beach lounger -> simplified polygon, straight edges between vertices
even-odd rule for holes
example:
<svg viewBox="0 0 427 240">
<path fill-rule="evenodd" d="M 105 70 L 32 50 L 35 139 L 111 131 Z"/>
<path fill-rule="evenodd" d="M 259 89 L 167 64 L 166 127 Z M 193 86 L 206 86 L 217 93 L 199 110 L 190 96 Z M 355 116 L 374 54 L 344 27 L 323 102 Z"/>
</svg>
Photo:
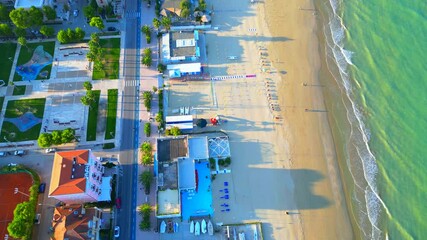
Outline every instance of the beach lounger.
<svg viewBox="0 0 427 240">
<path fill-rule="evenodd" d="M 230 210 L 231 209 L 226 209 L 226 212 L 229 212 Z"/>
<path fill-rule="evenodd" d="M 224 182 L 224 186 L 228 186 L 228 182 Z"/>
</svg>

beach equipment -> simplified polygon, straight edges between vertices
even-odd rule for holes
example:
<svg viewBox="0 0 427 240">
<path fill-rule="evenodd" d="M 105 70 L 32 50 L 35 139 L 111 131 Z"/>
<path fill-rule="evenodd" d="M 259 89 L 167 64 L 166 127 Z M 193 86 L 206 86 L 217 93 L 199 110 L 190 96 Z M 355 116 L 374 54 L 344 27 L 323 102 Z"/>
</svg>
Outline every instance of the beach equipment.
<svg viewBox="0 0 427 240">
<path fill-rule="evenodd" d="M 239 240 L 245 240 L 245 234 L 246 233 L 242 232 L 238 234 L 239 238 Z"/>
<path fill-rule="evenodd" d="M 211 237 L 213 234 L 213 225 L 211 221 L 209 219 L 207 227 L 208 229 L 208 233 Z"/>
<path fill-rule="evenodd" d="M 205 220 L 203 218 L 201 225 L 201 230 L 204 235 L 207 231 L 207 227 L 206 229 L 207 225 L 207 224 Z"/>
<path fill-rule="evenodd" d="M 228 182 L 225 181 L 224 184 L 224 186 L 228 186 Z"/>
<path fill-rule="evenodd" d="M 160 227 L 160 233 L 165 233 L 166 229 L 166 225 L 165 221 L 162 221 Z"/>
<path fill-rule="evenodd" d="M 190 233 L 194 233 L 194 231 L 195 225 L 193 221 L 191 221 L 190 226 Z"/>
<path fill-rule="evenodd" d="M 196 236 L 200 235 L 200 224 L 197 220 L 196 222 L 194 231 L 195 235 Z"/>
<path fill-rule="evenodd" d="M 174 232 L 178 232 L 178 224 L 176 221 L 174 224 L 173 230 L 174 228 Z"/>
<path fill-rule="evenodd" d="M 236 240 L 237 240 L 237 237 L 236 230 L 237 229 L 233 228 L 233 239 Z"/>
</svg>

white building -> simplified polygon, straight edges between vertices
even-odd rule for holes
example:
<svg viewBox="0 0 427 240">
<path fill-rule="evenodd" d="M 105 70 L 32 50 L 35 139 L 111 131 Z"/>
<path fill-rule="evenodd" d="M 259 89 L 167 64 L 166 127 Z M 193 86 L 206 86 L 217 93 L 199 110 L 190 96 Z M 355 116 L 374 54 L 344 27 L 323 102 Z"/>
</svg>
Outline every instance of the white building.
<svg viewBox="0 0 427 240">
<path fill-rule="evenodd" d="M 52 174 L 49 192 L 49 196 L 57 199 L 67 204 L 80 204 L 88 202 L 107 201 L 111 200 L 110 194 L 111 192 L 111 177 L 103 177 L 104 168 L 99 160 L 92 154 L 91 150 L 76 150 L 74 151 L 56 152 L 55 155 L 52 170 Z"/>
</svg>

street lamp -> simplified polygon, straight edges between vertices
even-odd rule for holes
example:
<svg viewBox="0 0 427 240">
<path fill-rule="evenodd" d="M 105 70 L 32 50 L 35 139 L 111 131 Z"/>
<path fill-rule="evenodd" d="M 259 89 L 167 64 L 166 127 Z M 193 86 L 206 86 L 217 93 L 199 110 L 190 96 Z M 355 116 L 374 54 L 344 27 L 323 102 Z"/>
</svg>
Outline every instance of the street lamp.
<svg viewBox="0 0 427 240">
<path fill-rule="evenodd" d="M 20 191 L 19 190 L 18 188 L 14 188 L 14 194 L 17 195 L 15 194 L 20 193 L 28 197 L 31 197 L 29 195 Z"/>
</svg>

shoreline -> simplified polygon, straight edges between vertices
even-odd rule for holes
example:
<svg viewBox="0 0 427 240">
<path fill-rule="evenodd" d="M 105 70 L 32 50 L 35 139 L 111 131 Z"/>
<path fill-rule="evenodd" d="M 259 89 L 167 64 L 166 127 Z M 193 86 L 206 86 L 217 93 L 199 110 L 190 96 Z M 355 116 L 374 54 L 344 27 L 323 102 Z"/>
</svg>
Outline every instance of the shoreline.
<svg viewBox="0 0 427 240">
<path fill-rule="evenodd" d="M 343 174 L 338 161 L 337 144 L 334 140 L 333 129 L 329 120 L 329 113 L 320 113 L 326 109 L 328 97 L 322 88 L 323 78 L 332 77 L 324 74 L 326 63 L 326 52 L 322 50 L 326 41 L 321 36 L 324 22 L 320 19 L 318 9 L 311 0 L 301 4 L 295 1 L 285 3 L 267 3 L 265 10 L 266 17 L 276 18 L 274 9 L 284 9 L 284 14 L 290 20 L 297 20 L 292 24 L 293 28 L 286 25 L 269 27 L 271 32 L 299 36 L 297 41 L 306 41 L 307 47 L 296 47 L 297 50 L 303 52 L 298 59 L 296 51 L 294 56 L 290 56 L 293 50 L 291 46 L 282 49 L 274 43 L 270 44 L 272 49 L 279 49 L 283 51 L 275 51 L 279 59 L 285 62 L 284 66 L 289 68 L 289 76 L 285 75 L 282 79 L 289 79 L 286 83 L 282 84 L 280 96 L 286 96 L 281 105 L 286 109 L 286 106 L 296 106 L 305 100 L 305 110 L 312 109 L 322 111 L 315 116 L 303 116 L 304 112 L 292 110 L 284 114 L 284 118 L 289 122 L 292 137 L 291 158 L 294 163 L 292 168 L 310 168 L 322 172 L 328 183 L 316 189 L 332 202 L 330 207 L 320 211 L 304 210 L 305 214 L 301 214 L 302 229 L 304 238 L 350 239 L 355 237 L 349 214 L 348 201 L 343 184 L 344 179 L 339 175 Z M 315 155 L 322 154 L 325 162 L 316 164 L 310 163 L 310 157 L 300 156 L 308 152 Z M 303 142 L 317 137 L 317 143 L 321 143 L 320 148 L 306 147 L 300 146 Z M 291 71 L 297 69 L 306 70 L 308 74 L 295 73 L 291 75 Z M 318 129 L 313 125 L 309 127 L 305 121 L 312 124 L 318 124 Z M 296 65 L 301 62 L 305 62 L 305 68 Z M 297 137 L 303 133 L 305 137 Z M 301 199 L 296 200 L 298 206 Z M 299 181 L 294 176 L 293 181 Z M 311 97 L 306 100 L 307 94 Z M 282 4 L 283 8 L 276 6 Z M 302 21 L 304 27 L 300 26 Z M 314 134 L 316 130 L 320 132 Z M 305 57 L 308 59 L 300 59 Z"/>
</svg>

